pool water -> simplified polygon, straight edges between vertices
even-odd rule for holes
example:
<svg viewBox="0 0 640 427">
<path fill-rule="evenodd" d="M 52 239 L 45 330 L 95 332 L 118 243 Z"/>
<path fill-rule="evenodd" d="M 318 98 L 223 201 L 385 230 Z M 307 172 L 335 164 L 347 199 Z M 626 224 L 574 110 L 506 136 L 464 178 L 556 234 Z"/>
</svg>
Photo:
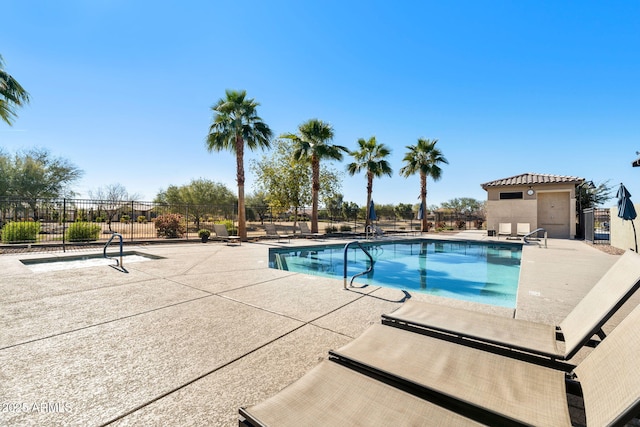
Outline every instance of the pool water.
<svg viewBox="0 0 640 427">
<path fill-rule="evenodd" d="M 424 240 L 386 242 L 361 242 L 374 259 L 373 271 L 354 280 L 354 286 L 371 285 L 380 286 L 511 308 L 515 307 L 521 260 L 521 245 L 503 245 L 491 243 Z M 269 267 L 296 272 L 343 279 L 344 259 L 344 245 L 326 245 L 294 248 L 271 248 L 269 255 Z M 351 246 L 347 255 L 347 279 L 369 267 L 369 260 L 365 253 L 356 246 Z"/>
</svg>

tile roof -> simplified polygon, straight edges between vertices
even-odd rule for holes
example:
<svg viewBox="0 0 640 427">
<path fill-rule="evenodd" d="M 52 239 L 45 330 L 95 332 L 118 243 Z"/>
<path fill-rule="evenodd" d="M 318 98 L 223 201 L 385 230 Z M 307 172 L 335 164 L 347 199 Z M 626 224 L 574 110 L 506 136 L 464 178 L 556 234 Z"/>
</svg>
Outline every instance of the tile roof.
<svg viewBox="0 0 640 427">
<path fill-rule="evenodd" d="M 573 183 L 578 184 L 584 181 L 584 178 L 569 176 L 529 173 L 522 174 L 506 178 L 496 180 L 481 184 L 483 189 L 490 187 L 521 185 L 545 184 L 564 183 Z"/>
</svg>

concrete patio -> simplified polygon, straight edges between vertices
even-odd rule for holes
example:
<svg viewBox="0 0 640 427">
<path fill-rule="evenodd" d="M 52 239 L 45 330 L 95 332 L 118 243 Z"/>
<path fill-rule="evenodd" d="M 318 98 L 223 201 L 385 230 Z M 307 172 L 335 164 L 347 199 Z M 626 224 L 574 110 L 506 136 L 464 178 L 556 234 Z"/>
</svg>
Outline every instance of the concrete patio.
<svg viewBox="0 0 640 427">
<path fill-rule="evenodd" d="M 264 400 L 305 374 L 332 350 L 346 344 L 379 319 L 381 314 L 393 311 L 405 295 L 400 291 L 375 287 L 344 291 L 342 281 L 268 269 L 267 247 L 311 244 L 310 240 L 296 239 L 286 242 L 266 241 L 230 246 L 223 243 L 128 246 L 124 248 L 164 257 L 159 259 L 125 265 L 128 274 L 106 266 L 34 274 L 20 259 L 48 257 L 52 254 L 0 255 L 0 368 L 1 400 L 0 425 L 77 425 L 81 426 L 176 425 L 238 425 L 238 408 Z M 412 294 L 416 298 L 549 323 L 560 321 L 618 258 L 575 240 L 549 240 L 548 249 L 528 244 L 523 249 L 517 311 L 422 295 Z M 604 328 L 607 332 L 640 301 L 635 295 Z M 468 232 L 448 237 L 454 239 L 489 240 L 485 232 Z"/>
</svg>

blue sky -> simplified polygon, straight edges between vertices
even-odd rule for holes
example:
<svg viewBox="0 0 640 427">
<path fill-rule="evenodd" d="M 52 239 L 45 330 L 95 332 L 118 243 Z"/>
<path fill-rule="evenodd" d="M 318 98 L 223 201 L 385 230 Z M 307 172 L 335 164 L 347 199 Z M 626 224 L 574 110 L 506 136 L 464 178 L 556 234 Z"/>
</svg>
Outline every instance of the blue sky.
<svg viewBox="0 0 640 427">
<path fill-rule="evenodd" d="M 211 179 L 236 191 L 234 157 L 230 152 L 208 153 L 204 140 L 213 116 L 211 108 L 227 89 L 243 89 L 260 104 L 258 113 L 277 135 L 296 131 L 299 124 L 313 117 L 333 124 L 336 143 L 355 150 L 357 138 L 374 136 L 393 150 L 390 160 L 395 176 L 374 180 L 373 197 L 376 203 L 417 203 L 419 177 L 405 179 L 398 174 L 406 147 L 422 137 L 436 140 L 447 160 L 440 182 L 428 182 L 428 205 L 438 204 L 456 197 L 487 198 L 479 184 L 527 172 L 577 176 L 615 186 L 623 181 L 631 193 L 640 197 L 640 169 L 630 167 L 640 148 L 640 2 L 632 1 L 461 1 L 255 1 L 3 0 L 0 48 L 7 69 L 29 92 L 33 102 L 21 110 L 13 128 L 0 122 L 0 146 L 10 153 L 22 148 L 43 147 L 79 166 L 86 174 L 74 189 L 83 195 L 104 185 L 119 183 L 148 201 L 169 185 L 182 185 L 197 177 Z M 366 181 L 363 174 L 351 177 L 345 171 L 342 191 L 346 199 L 362 205 L 366 202 Z M 261 157 L 261 151 L 245 155 L 247 173 L 250 159 Z M 255 180 L 249 172 L 246 191 L 252 192 Z M 332 167 L 343 172 L 350 157 Z"/>
</svg>

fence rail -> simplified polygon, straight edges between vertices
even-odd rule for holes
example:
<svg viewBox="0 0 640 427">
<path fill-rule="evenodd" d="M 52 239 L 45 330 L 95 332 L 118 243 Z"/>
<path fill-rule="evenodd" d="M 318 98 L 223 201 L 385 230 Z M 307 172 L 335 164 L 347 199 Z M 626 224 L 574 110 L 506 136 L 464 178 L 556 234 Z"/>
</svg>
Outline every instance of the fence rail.
<svg viewBox="0 0 640 427">
<path fill-rule="evenodd" d="M 50 200 L 19 198 L 0 198 L 0 240 L 3 244 L 60 245 L 106 242 L 114 232 L 120 233 L 126 241 L 166 241 L 166 236 L 159 234 L 156 226 L 158 217 L 168 214 L 179 214 L 184 231 L 178 238 L 184 240 L 196 240 L 200 229 L 206 229 L 213 232 L 213 223 L 225 223 L 231 234 L 236 233 L 237 215 L 237 205 L 172 205 L 154 202 L 81 199 L 62 199 Z M 267 222 L 276 224 L 280 230 L 290 232 L 294 222 L 309 221 L 310 208 L 299 208 L 296 218 L 293 212 L 278 212 L 266 206 L 248 206 L 246 210 L 248 234 L 249 238 L 257 238 L 265 235 L 263 224 Z M 320 231 L 330 233 L 352 232 L 364 233 L 364 208 L 348 217 L 322 208 L 319 212 Z M 475 229 L 483 227 L 483 219 L 479 217 L 458 215 L 437 212 L 428 218 L 431 229 Z M 414 218 L 402 219 L 394 216 L 378 215 L 377 225 L 388 232 L 406 232 L 419 230 L 420 222 Z M 12 223 L 33 223 L 37 228 L 35 236 L 25 236 L 10 230 Z M 73 230 L 76 223 L 89 224 L 94 232 L 90 237 L 74 235 Z"/>
</svg>

